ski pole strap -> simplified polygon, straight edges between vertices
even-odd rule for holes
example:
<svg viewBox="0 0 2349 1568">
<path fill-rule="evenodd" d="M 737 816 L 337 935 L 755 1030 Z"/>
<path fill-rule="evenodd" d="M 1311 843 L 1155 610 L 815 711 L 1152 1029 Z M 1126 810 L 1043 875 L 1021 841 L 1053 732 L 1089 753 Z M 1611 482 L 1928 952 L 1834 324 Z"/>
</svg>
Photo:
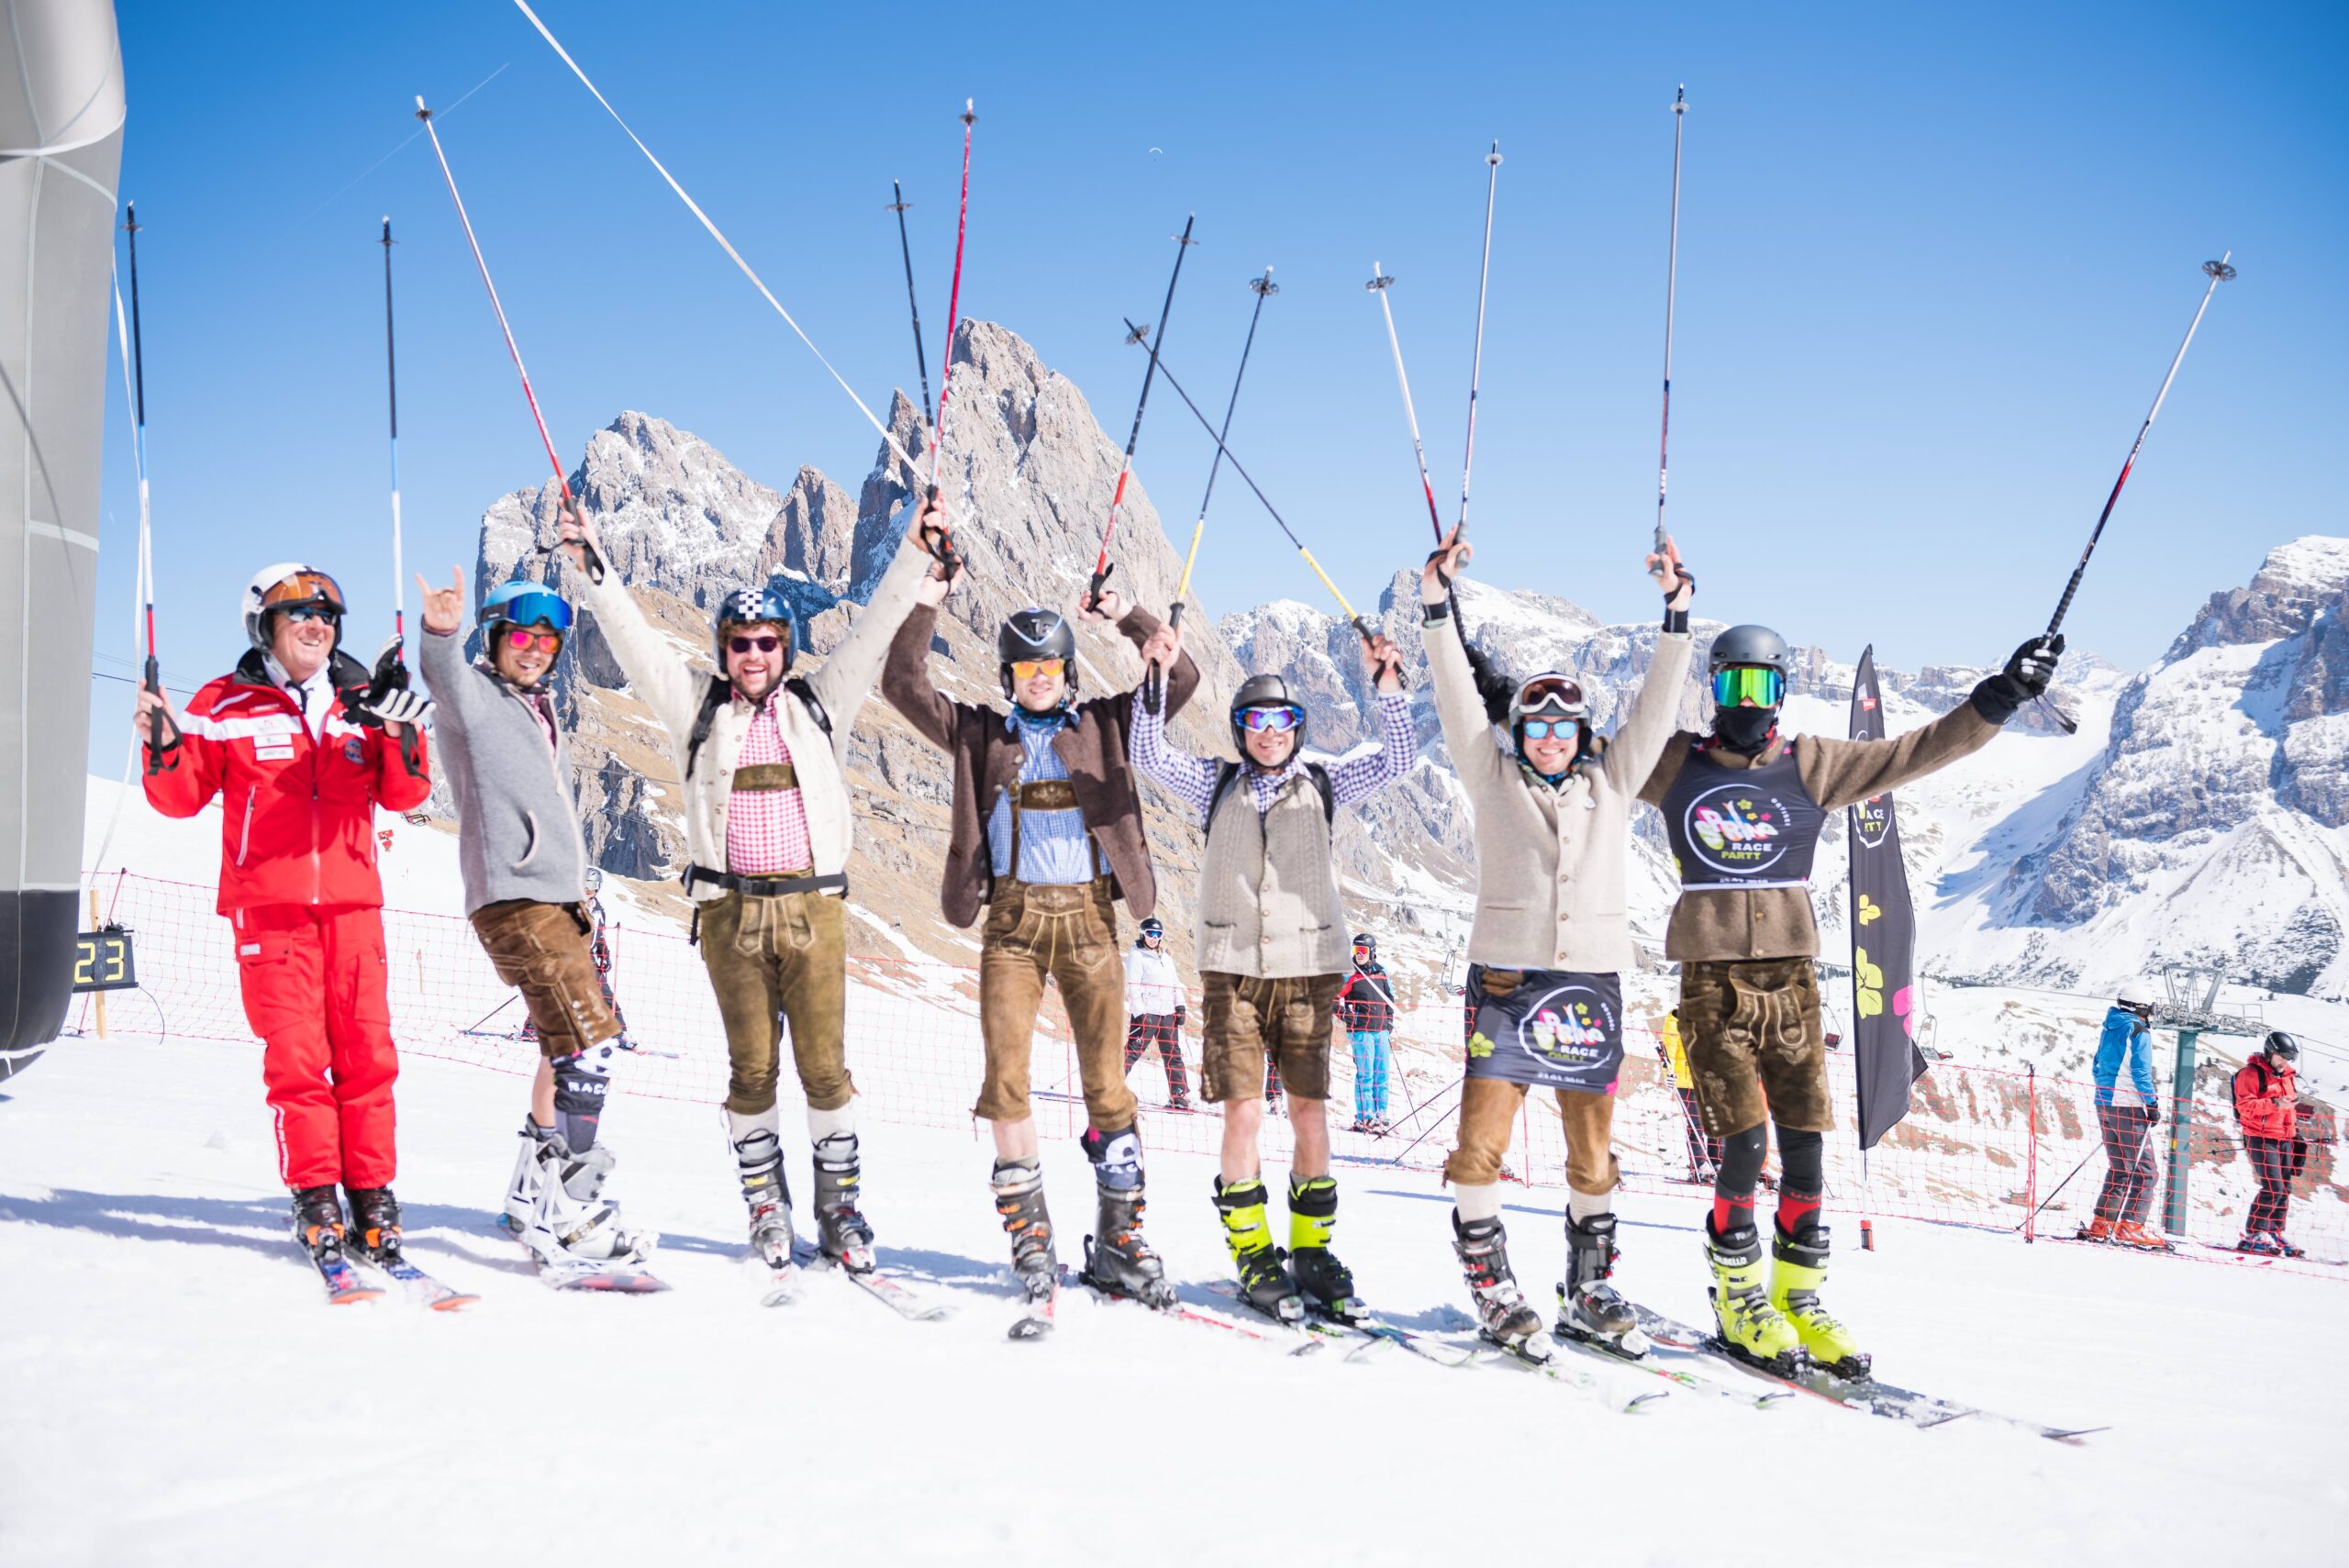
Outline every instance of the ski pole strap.
<svg viewBox="0 0 2349 1568">
<path fill-rule="evenodd" d="M 811 893 L 845 897 L 849 880 L 844 873 L 805 876 L 764 877 L 735 874 L 690 864 L 681 880 L 690 896 L 697 884 L 756 897 L 775 897 Z"/>
</svg>

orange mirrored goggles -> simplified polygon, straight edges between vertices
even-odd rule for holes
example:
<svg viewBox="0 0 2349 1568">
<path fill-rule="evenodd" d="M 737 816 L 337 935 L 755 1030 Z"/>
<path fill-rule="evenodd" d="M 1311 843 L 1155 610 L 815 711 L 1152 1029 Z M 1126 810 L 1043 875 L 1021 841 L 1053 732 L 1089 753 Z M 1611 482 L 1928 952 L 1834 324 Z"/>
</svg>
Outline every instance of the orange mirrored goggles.
<svg viewBox="0 0 2349 1568">
<path fill-rule="evenodd" d="M 260 607 L 264 610 L 301 604 L 325 604 L 339 615 L 344 612 L 346 602 L 336 581 L 325 573 L 306 571 L 293 573 L 262 592 Z"/>
<path fill-rule="evenodd" d="M 1023 682 L 1043 676 L 1061 675 L 1065 670 L 1068 662 L 1061 657 L 1048 659 L 1013 661 L 1010 665 L 1014 680 Z"/>
</svg>

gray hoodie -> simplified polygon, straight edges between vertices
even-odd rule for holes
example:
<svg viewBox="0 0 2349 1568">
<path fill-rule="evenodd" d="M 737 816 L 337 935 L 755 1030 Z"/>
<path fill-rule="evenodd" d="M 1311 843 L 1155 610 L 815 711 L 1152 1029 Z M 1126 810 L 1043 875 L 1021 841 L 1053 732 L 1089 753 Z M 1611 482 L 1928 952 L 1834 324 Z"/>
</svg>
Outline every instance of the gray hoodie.
<svg viewBox="0 0 2349 1568">
<path fill-rule="evenodd" d="M 583 900 L 585 860 L 564 740 L 556 725 L 551 745 L 551 696 L 546 678 L 530 693 L 517 689 L 483 662 L 464 663 L 462 633 L 438 634 L 427 629 L 419 639 L 418 662 L 437 704 L 433 737 L 459 815 L 461 862 L 467 914 L 495 903 L 518 899 L 565 905 Z"/>
</svg>

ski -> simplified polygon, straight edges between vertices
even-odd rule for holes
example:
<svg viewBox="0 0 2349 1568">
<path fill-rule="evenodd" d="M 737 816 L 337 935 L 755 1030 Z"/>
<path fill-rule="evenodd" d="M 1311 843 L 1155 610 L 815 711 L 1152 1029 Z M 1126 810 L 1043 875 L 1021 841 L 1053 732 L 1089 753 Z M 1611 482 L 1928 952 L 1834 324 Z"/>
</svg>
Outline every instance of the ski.
<svg viewBox="0 0 2349 1568">
<path fill-rule="evenodd" d="M 1008 1329 L 1007 1338 L 1016 1341 L 1036 1340 L 1048 1337 L 1055 1328 L 1055 1312 L 1059 1290 L 1059 1279 L 1056 1273 L 1041 1296 L 1027 1296 L 1021 1305 L 1020 1313 Z"/>
<path fill-rule="evenodd" d="M 1063 1267 L 1064 1283 L 1079 1284 L 1097 1301 L 1128 1305 L 1170 1320 L 1184 1321 L 1225 1331 L 1252 1341 L 1273 1343 L 1273 1339 L 1248 1325 L 1218 1313 L 1189 1307 L 1177 1300 L 1174 1305 L 1161 1309 L 1137 1297 L 1108 1289 Z M 1319 1338 L 1308 1338 L 1286 1354 L 1302 1356 L 1317 1352 L 1324 1343 Z"/>
<path fill-rule="evenodd" d="M 1774 1389 L 1758 1392 L 1690 1369 L 1689 1365 L 1670 1365 L 1671 1360 L 1702 1362 L 1696 1357 L 1677 1358 L 1659 1357 L 1653 1346 L 1647 1353 L 1637 1357 L 1609 1347 L 1605 1341 L 1569 1335 L 1552 1334 L 1552 1342 L 1607 1362 L 1644 1372 L 1699 1395 L 1725 1399 L 1764 1410 L 1792 1402 L 1796 1396 L 1792 1389 Z"/>
<path fill-rule="evenodd" d="M 1745 1357 L 1713 1332 L 1687 1325 L 1639 1306 L 1639 1325 L 1663 1352 L 1709 1359 L 1774 1384 L 1789 1392 L 1806 1395 L 1854 1410 L 1927 1429 L 1963 1418 L 2013 1427 L 2048 1440 L 2078 1446 L 2084 1437 L 2107 1428 L 2069 1429 L 2049 1426 L 1881 1382 L 1871 1375 L 1849 1379 L 1811 1366 L 1791 1376 Z"/>
<path fill-rule="evenodd" d="M 1308 1307 L 1305 1318 L 1294 1325 L 1263 1311 L 1245 1299 L 1235 1281 L 1220 1280 L 1211 1282 L 1208 1288 L 1270 1322 L 1329 1339 L 1353 1341 L 1356 1347 L 1345 1359 L 1353 1360 L 1379 1345 L 1394 1346 L 1451 1370 L 1474 1366 L 1479 1358 L 1475 1351 L 1435 1337 L 1400 1329 L 1371 1314 L 1350 1318 L 1333 1316 Z"/>
<path fill-rule="evenodd" d="M 1558 1381 L 1624 1414 L 1636 1414 L 1669 1397 L 1670 1389 L 1647 1390 L 1625 1397 L 1620 1379 L 1602 1377 L 1590 1368 L 1567 1366 L 1546 1334 L 1526 1341 L 1507 1342 L 1479 1332 L 1475 1342 L 1479 1349 L 1495 1353 L 1490 1359 L 1502 1360 L 1523 1370 Z"/>
<path fill-rule="evenodd" d="M 353 1254 L 364 1270 L 377 1271 L 394 1282 L 406 1297 L 433 1311 L 459 1310 L 477 1304 L 481 1297 L 475 1294 L 461 1291 L 412 1264 L 402 1253 L 382 1260 Z"/>
<path fill-rule="evenodd" d="M 641 1265 L 590 1262 L 551 1262 L 540 1261 L 538 1277 L 552 1289 L 618 1294 L 653 1294 L 668 1291 L 672 1286 Z"/>
<path fill-rule="evenodd" d="M 769 1260 L 753 1258 L 752 1262 L 766 1270 L 760 1305 L 769 1307 L 788 1307 L 801 1299 L 805 1273 L 797 1262 L 790 1258 L 779 1262 Z"/>
<path fill-rule="evenodd" d="M 899 1276 L 874 1267 L 861 1270 L 850 1268 L 817 1251 L 807 1260 L 818 1271 L 840 1275 L 907 1320 L 921 1322 L 940 1320 L 952 1314 L 952 1306 L 932 1293 L 909 1284 Z"/>
<path fill-rule="evenodd" d="M 295 1243 L 316 1270 L 326 1288 L 328 1304 L 337 1306 L 379 1299 L 384 1293 L 381 1289 L 366 1284 L 348 1258 L 338 1250 L 330 1257 L 314 1251 L 296 1235 Z"/>
</svg>

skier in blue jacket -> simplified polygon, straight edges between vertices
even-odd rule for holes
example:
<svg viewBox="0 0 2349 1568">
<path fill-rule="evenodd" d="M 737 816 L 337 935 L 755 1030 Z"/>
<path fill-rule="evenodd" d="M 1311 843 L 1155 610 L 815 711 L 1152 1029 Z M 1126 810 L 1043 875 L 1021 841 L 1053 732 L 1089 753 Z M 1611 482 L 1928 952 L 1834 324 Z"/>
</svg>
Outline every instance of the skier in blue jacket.
<svg viewBox="0 0 2349 1568">
<path fill-rule="evenodd" d="M 2143 1228 L 2154 1195 L 2155 1171 L 2151 1132 L 2160 1117 L 2151 1049 L 2152 995 L 2140 981 L 2123 983 L 2104 1021 L 2092 1071 L 2098 1115 L 2108 1161 L 2108 1172 L 2090 1222 L 2077 1234 L 2080 1240 L 2114 1242 L 2152 1250 L 2167 1250 L 2167 1243 Z M 2129 1082 L 2121 1082 L 2125 1063 Z"/>
</svg>

